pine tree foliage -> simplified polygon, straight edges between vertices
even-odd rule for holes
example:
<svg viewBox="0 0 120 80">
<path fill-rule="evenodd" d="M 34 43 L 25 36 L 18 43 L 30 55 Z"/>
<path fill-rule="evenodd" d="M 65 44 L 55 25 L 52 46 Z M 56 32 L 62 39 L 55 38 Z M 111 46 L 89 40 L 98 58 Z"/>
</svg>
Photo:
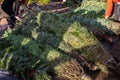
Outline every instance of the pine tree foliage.
<svg viewBox="0 0 120 80">
<path fill-rule="evenodd" d="M 75 10 L 74 8 L 74 11 L 68 14 L 65 14 L 66 16 L 73 19 L 73 21 L 75 20 L 81 24 L 85 26 L 86 26 L 93 31 L 97 30 L 96 29 L 96 28 L 104 31 L 108 33 L 112 34 L 116 33 L 114 34 L 120 34 L 119 31 L 120 30 L 119 27 L 119 23 L 113 22 L 115 21 L 109 20 L 104 18 L 105 14 L 106 7 L 106 3 L 102 2 L 92 1 L 85 1 L 87 0 L 83 1 L 81 6 L 76 8 Z"/>
<path fill-rule="evenodd" d="M 29 3 L 36 2 L 38 2 L 40 4 L 47 4 L 51 1 L 49 0 L 29 0 Z"/>
<path fill-rule="evenodd" d="M 9 29 L 6 31 L 3 37 L 0 41 L 0 65 L 2 69 L 5 69 L 10 71 L 15 74 L 20 76 L 21 75 L 25 80 L 29 80 L 29 74 L 31 70 L 35 69 L 34 78 L 36 78 L 36 80 L 42 79 L 43 80 L 52 80 L 51 72 L 55 74 L 57 79 L 62 77 L 68 80 L 71 76 L 71 79 L 76 78 L 81 78 L 81 74 L 85 75 L 84 71 L 85 70 L 81 68 L 85 66 L 90 67 L 85 63 L 87 62 L 80 63 L 76 60 L 69 54 L 73 51 L 76 51 L 78 56 L 79 55 L 84 56 L 85 60 L 86 61 L 91 62 L 97 65 L 98 65 L 98 69 L 101 69 L 104 73 L 108 72 L 106 67 L 105 64 L 106 61 L 112 58 L 109 54 L 106 53 L 104 49 L 99 42 L 90 31 L 79 23 L 68 18 L 66 18 L 62 15 L 57 14 L 48 12 L 41 12 L 35 11 L 34 13 L 28 12 L 23 15 L 25 18 L 23 22 L 18 23 L 17 27 L 13 32 Z M 83 73 L 76 73 L 75 71 L 74 77 L 69 74 L 72 74 L 72 68 L 69 69 L 71 70 L 64 69 L 66 70 L 64 71 L 69 71 L 66 78 L 62 73 L 64 70 L 62 67 L 69 67 L 74 65 L 78 70 L 83 70 Z M 76 75 L 79 74 L 79 76 Z"/>
<path fill-rule="evenodd" d="M 75 14 L 75 15 L 79 16 L 80 15 L 91 18 L 103 18 L 104 16 L 105 11 L 106 7 L 106 3 L 93 1 L 83 1 L 80 7 L 78 7 L 74 10 Z"/>
<path fill-rule="evenodd" d="M 91 31 L 87 29 L 88 27 L 94 29 L 99 28 L 103 30 L 107 31 L 107 28 L 111 29 L 111 25 L 109 20 L 106 20 L 101 17 L 104 15 L 104 11 L 105 7 L 102 7 L 106 4 L 100 2 L 94 1 L 90 1 L 89 0 L 87 4 L 85 0 L 81 6 L 81 7 L 75 9 L 73 13 L 62 15 L 64 14 L 58 14 L 49 12 L 37 11 L 39 10 L 32 11 L 28 11 L 26 12 L 22 15 L 24 18 L 23 22 L 19 22 L 17 25 L 16 29 L 13 31 L 10 29 L 7 30 L 0 41 L 0 68 L 8 70 L 14 74 L 18 76 L 22 76 L 25 80 L 30 80 L 29 76 L 32 70 L 35 70 L 35 73 L 33 75 L 33 80 L 52 80 L 53 78 L 57 79 L 72 80 L 74 79 L 79 80 L 87 80 L 83 78 L 86 76 L 88 80 L 92 79 L 84 73 L 86 68 L 90 70 L 92 70 L 93 64 L 96 68 L 94 69 L 100 69 L 102 72 L 107 74 L 109 72 L 108 69 L 111 65 L 110 63 L 114 62 L 114 60 L 112 56 L 106 52 L 106 51 L 100 43 L 95 37 Z M 97 12 L 96 15 L 92 15 L 96 12 Z M 97 5 L 101 5 L 98 8 Z M 98 12 L 101 11 L 102 13 Z M 90 6 L 88 5 L 91 4 Z"/>
</svg>

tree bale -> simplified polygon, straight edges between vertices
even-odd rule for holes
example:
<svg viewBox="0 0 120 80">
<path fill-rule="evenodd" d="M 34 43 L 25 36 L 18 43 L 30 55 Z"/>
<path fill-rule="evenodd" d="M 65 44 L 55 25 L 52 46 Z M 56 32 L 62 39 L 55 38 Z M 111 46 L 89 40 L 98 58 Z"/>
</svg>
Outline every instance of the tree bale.
<svg viewBox="0 0 120 80">
<path fill-rule="evenodd" d="M 67 73 L 67 79 L 68 78 L 72 78 L 72 80 L 74 75 L 77 79 L 82 76 L 81 75 L 81 67 L 84 68 L 88 63 L 87 67 L 92 67 L 88 64 L 93 64 L 97 66 L 101 71 L 105 73 L 109 73 L 108 69 L 109 65 L 107 62 L 112 59 L 112 57 L 104 48 L 91 32 L 86 28 L 83 26 L 78 22 L 74 21 L 69 18 L 65 18 L 65 16 L 63 15 L 48 12 L 34 11 L 34 13 L 30 11 L 29 12 L 27 11 L 24 15 L 23 13 L 24 18 L 23 22 L 19 22 L 16 28 L 13 32 L 10 28 L 4 35 L 3 38 L 4 39 L 0 41 L 0 51 L 1 56 L 0 57 L 2 68 L 13 71 L 15 75 L 16 74 L 19 75 L 23 75 L 27 78 L 24 79 L 29 79 L 29 75 L 28 75 L 31 70 L 35 68 L 39 73 L 37 74 L 43 77 L 46 76 L 50 78 L 49 76 L 52 76 L 47 72 L 51 71 L 51 67 L 55 70 L 54 74 L 55 73 L 59 74 L 64 77 L 66 76 L 61 73 L 64 72 L 66 73 L 64 70 L 64 68 L 71 73 Z M 79 64 L 78 60 L 74 57 L 70 56 L 71 51 L 76 51 L 77 55 L 83 56 L 85 59 L 81 62 Z M 59 65 L 61 69 L 56 70 L 58 69 L 54 68 Z M 61 60 L 65 60 L 68 59 L 67 63 Z M 72 75 L 71 75 L 73 71 L 76 73 Z M 67 70 L 66 67 L 70 67 Z M 75 66 L 75 70 L 74 71 L 74 65 Z M 9 42 L 9 44 L 7 43 L 5 42 Z M 77 60 L 73 60 L 73 58 L 75 59 Z M 66 65 L 64 66 L 62 64 Z M 71 67 L 69 66 L 73 66 L 73 67 Z M 11 68 L 14 67 L 14 69 Z M 40 65 L 37 64 L 39 63 Z M 76 71 L 79 70 L 78 72 Z"/>
</svg>

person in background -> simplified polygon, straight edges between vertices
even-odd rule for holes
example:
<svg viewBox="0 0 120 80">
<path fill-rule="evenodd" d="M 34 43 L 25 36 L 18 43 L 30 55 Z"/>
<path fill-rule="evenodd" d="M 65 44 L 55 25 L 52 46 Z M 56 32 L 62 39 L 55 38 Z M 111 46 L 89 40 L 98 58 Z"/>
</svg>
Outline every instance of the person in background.
<svg viewBox="0 0 120 80">
<path fill-rule="evenodd" d="M 115 20 L 119 18 L 118 14 L 119 16 L 120 14 L 120 12 L 118 12 L 120 9 L 120 0 L 107 0 L 107 8 L 105 16 L 106 20 L 107 19 L 113 15 L 114 13 L 114 18 Z"/>
<path fill-rule="evenodd" d="M 20 4 L 20 3 L 26 5 L 27 5 L 28 1 L 29 0 L 4 0 L 1 7 L 4 12 L 9 15 L 10 18 L 8 22 L 8 26 L 9 24 L 11 28 L 13 28 L 16 21 L 16 20 L 20 20 L 20 17 L 18 15 Z M 15 6 L 13 10 L 13 5 L 15 2 Z"/>
</svg>

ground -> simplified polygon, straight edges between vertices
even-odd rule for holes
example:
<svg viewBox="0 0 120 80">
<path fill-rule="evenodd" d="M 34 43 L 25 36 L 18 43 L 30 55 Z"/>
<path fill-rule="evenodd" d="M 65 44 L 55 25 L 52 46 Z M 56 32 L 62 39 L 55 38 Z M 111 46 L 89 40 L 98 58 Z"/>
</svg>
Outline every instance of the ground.
<svg viewBox="0 0 120 80">
<path fill-rule="evenodd" d="M 111 55 L 112 53 L 112 55 L 119 64 L 120 67 L 120 39 L 115 43 L 113 44 L 109 43 L 106 41 L 101 42 L 106 49 Z M 65 13 L 69 12 L 70 8 L 65 6 L 65 4 L 64 6 L 62 2 L 53 2 L 48 5 L 40 6 L 41 9 L 46 11 L 50 11 L 58 13 Z M 6 19 L 7 16 L 1 9 L 0 7 L 0 25 L 2 25 L 7 24 L 7 20 Z M 120 80 L 113 77 L 115 76 L 113 76 L 108 79 L 106 77 L 106 80 Z M 100 79 L 95 79 L 98 80 Z M 115 79 L 112 79 L 113 78 Z"/>
</svg>

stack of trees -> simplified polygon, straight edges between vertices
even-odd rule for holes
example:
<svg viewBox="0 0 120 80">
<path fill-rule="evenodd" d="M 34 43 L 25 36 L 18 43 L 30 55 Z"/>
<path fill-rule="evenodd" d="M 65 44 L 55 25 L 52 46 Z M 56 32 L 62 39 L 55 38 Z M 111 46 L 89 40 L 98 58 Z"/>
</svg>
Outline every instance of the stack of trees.
<svg viewBox="0 0 120 80">
<path fill-rule="evenodd" d="M 23 22 L 19 22 L 16 26 L 17 26 L 15 30 L 8 29 L 4 34 L 0 40 L 0 69 L 5 69 L 18 76 L 22 76 L 25 80 L 30 80 L 29 76 L 32 70 L 33 71 L 34 69 L 33 80 L 54 80 L 52 79 L 61 80 L 86 80 L 86 77 L 88 80 L 92 80 L 90 76 L 86 74 L 86 70 L 94 71 L 95 70 L 99 70 L 107 76 L 109 73 L 113 73 L 110 71 L 113 70 L 117 68 L 116 66 L 116 62 L 113 58 L 104 48 L 101 44 L 96 38 L 91 31 L 86 28 L 86 27 L 90 26 L 94 29 L 95 27 L 103 29 L 105 29 L 101 27 L 106 27 L 108 26 L 106 22 L 110 22 L 106 20 L 104 24 L 102 17 L 103 13 L 99 13 L 99 11 L 97 12 L 95 16 L 88 11 L 90 7 L 91 10 L 95 10 L 95 12 L 100 9 L 96 7 L 95 6 L 94 1 L 89 1 L 85 4 L 86 1 L 81 5 L 85 7 L 81 7 L 84 11 L 77 9 L 73 13 L 67 14 L 59 14 L 47 12 L 37 11 L 39 10 L 31 11 L 27 11 L 21 16 L 25 18 L 24 19 Z M 96 2 L 96 4 L 104 5 L 104 3 L 102 4 L 100 2 Z M 88 6 L 85 6 L 90 4 L 91 2 L 91 6 L 86 7 Z M 92 5 L 94 8 L 92 9 Z"/>
</svg>

